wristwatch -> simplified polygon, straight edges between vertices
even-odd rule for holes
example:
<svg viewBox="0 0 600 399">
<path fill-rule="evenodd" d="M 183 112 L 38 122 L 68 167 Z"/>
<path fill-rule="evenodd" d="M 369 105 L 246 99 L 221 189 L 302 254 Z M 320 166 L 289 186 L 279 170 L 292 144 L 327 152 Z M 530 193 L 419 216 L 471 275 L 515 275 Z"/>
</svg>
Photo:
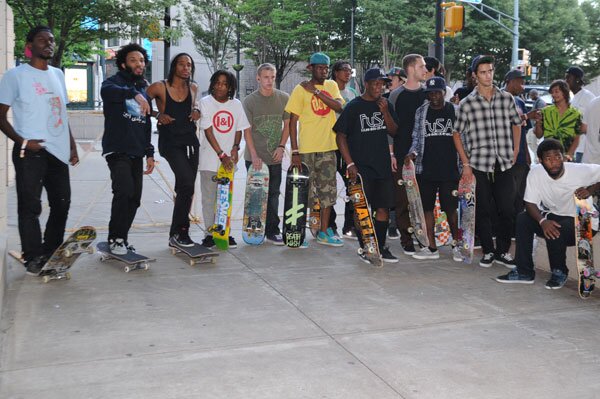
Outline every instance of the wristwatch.
<svg viewBox="0 0 600 399">
<path fill-rule="evenodd" d="M 314 94 L 315 95 L 317 95 L 322 92 L 318 89 L 315 89 Z"/>
</svg>

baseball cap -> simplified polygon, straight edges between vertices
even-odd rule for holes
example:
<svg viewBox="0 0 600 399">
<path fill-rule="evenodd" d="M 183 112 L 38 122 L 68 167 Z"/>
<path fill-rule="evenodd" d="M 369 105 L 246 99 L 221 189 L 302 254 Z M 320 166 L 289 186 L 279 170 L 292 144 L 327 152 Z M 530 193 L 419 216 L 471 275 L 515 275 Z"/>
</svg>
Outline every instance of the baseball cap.
<svg viewBox="0 0 600 399">
<path fill-rule="evenodd" d="M 521 70 L 517 69 L 513 69 L 506 73 L 504 80 L 505 82 L 509 82 L 514 79 L 520 78 L 524 78 L 525 76 L 523 72 Z"/>
<path fill-rule="evenodd" d="M 577 66 L 571 66 L 566 70 L 566 74 L 570 74 L 580 79 L 581 79 L 584 77 L 584 73 L 583 69 Z"/>
<path fill-rule="evenodd" d="M 406 73 L 404 70 L 404 69 L 397 67 L 392 67 L 387 74 L 388 77 L 397 76 L 402 77 L 400 78 L 406 79 L 407 77 Z"/>
<path fill-rule="evenodd" d="M 483 63 L 489 63 L 493 64 L 495 63 L 495 59 L 493 56 L 489 55 L 479 55 L 475 57 L 474 57 L 471 64 L 471 68 L 473 73 L 476 73 L 478 65 L 482 64 Z"/>
<path fill-rule="evenodd" d="M 311 55 L 309 64 L 312 65 L 330 65 L 330 59 L 326 54 L 319 52 L 318 52 Z"/>
<path fill-rule="evenodd" d="M 364 76 L 364 81 L 366 82 L 368 81 L 380 79 L 389 82 L 390 80 L 384 72 L 379 68 L 372 68 L 368 70 L 367 70 Z"/>
<path fill-rule="evenodd" d="M 445 91 L 446 89 L 446 84 L 445 79 L 441 77 L 436 76 L 431 78 L 426 81 L 424 91 L 426 92 L 441 91 Z"/>
</svg>

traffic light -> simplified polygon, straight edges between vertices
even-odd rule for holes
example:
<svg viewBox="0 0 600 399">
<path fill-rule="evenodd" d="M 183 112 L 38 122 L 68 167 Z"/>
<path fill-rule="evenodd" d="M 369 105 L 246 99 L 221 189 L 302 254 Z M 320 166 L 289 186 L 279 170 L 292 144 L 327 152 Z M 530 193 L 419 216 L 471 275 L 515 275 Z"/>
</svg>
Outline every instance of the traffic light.
<svg viewBox="0 0 600 399">
<path fill-rule="evenodd" d="M 440 33 L 441 38 L 447 36 L 454 37 L 457 32 L 461 32 L 464 28 L 465 12 L 464 6 L 460 5 L 456 5 L 453 1 L 449 3 L 442 3 L 441 5 L 444 10 L 444 25 L 445 31 Z"/>
<path fill-rule="evenodd" d="M 530 63 L 530 51 L 526 49 L 518 49 L 519 53 L 518 59 L 519 57 L 520 64 L 525 65 L 529 65 Z"/>
</svg>

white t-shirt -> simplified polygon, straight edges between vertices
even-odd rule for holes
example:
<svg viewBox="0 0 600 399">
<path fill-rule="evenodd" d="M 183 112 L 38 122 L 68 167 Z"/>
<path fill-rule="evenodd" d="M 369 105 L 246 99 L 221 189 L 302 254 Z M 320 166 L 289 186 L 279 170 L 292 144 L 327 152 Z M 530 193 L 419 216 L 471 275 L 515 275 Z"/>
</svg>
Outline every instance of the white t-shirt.
<svg viewBox="0 0 600 399">
<path fill-rule="evenodd" d="M 587 136 L 587 144 L 584 151 L 582 161 L 583 163 L 594 164 L 600 164 L 600 96 L 591 101 L 583 115 L 583 121 L 587 126 L 587 133 L 582 136 Z"/>
<path fill-rule="evenodd" d="M 204 130 L 212 126 L 213 133 L 220 147 L 226 154 L 230 155 L 235 138 L 235 133 L 251 127 L 248 121 L 241 102 L 237 99 L 229 100 L 224 103 L 217 101 L 211 94 L 202 98 L 200 102 L 200 109 L 201 113 L 200 126 L 201 130 L 199 170 L 216 172 L 220 164 L 220 161 L 216 153 L 206 138 Z"/>
<path fill-rule="evenodd" d="M 546 210 L 556 215 L 574 217 L 576 209 L 574 198 L 574 191 L 581 187 L 586 187 L 595 183 L 600 182 L 600 165 L 582 164 L 570 163 L 564 162 L 565 173 L 558 179 L 554 179 L 550 177 L 542 165 L 536 165 L 532 167 L 528 175 L 524 201 L 538 205 L 542 209 Z"/>
<path fill-rule="evenodd" d="M 585 113 L 587 108 L 589 104 L 596 96 L 590 91 L 584 88 L 582 88 L 578 93 L 574 95 L 570 102 L 572 106 L 581 112 L 585 118 Z M 585 152 L 586 135 L 581 135 L 579 143 L 576 152 Z"/>
<path fill-rule="evenodd" d="M 70 156 L 70 140 L 66 105 L 68 101 L 64 75 L 60 69 L 50 66 L 45 70 L 40 70 L 27 64 L 23 64 L 6 72 L 0 84 L 0 103 L 10 106 L 13 112 L 13 127 L 18 134 L 25 139 L 43 139 L 46 150 L 64 163 L 68 163 Z"/>
</svg>

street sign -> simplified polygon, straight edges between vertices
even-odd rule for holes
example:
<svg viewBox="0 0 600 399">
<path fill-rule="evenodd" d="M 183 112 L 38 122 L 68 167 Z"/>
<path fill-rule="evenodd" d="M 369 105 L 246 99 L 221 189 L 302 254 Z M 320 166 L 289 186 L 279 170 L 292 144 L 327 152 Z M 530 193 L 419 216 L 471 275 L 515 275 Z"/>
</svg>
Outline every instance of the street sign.
<svg viewBox="0 0 600 399">
<path fill-rule="evenodd" d="M 481 4 L 482 2 L 482 0 L 457 0 L 465 3 L 477 4 Z"/>
</svg>

